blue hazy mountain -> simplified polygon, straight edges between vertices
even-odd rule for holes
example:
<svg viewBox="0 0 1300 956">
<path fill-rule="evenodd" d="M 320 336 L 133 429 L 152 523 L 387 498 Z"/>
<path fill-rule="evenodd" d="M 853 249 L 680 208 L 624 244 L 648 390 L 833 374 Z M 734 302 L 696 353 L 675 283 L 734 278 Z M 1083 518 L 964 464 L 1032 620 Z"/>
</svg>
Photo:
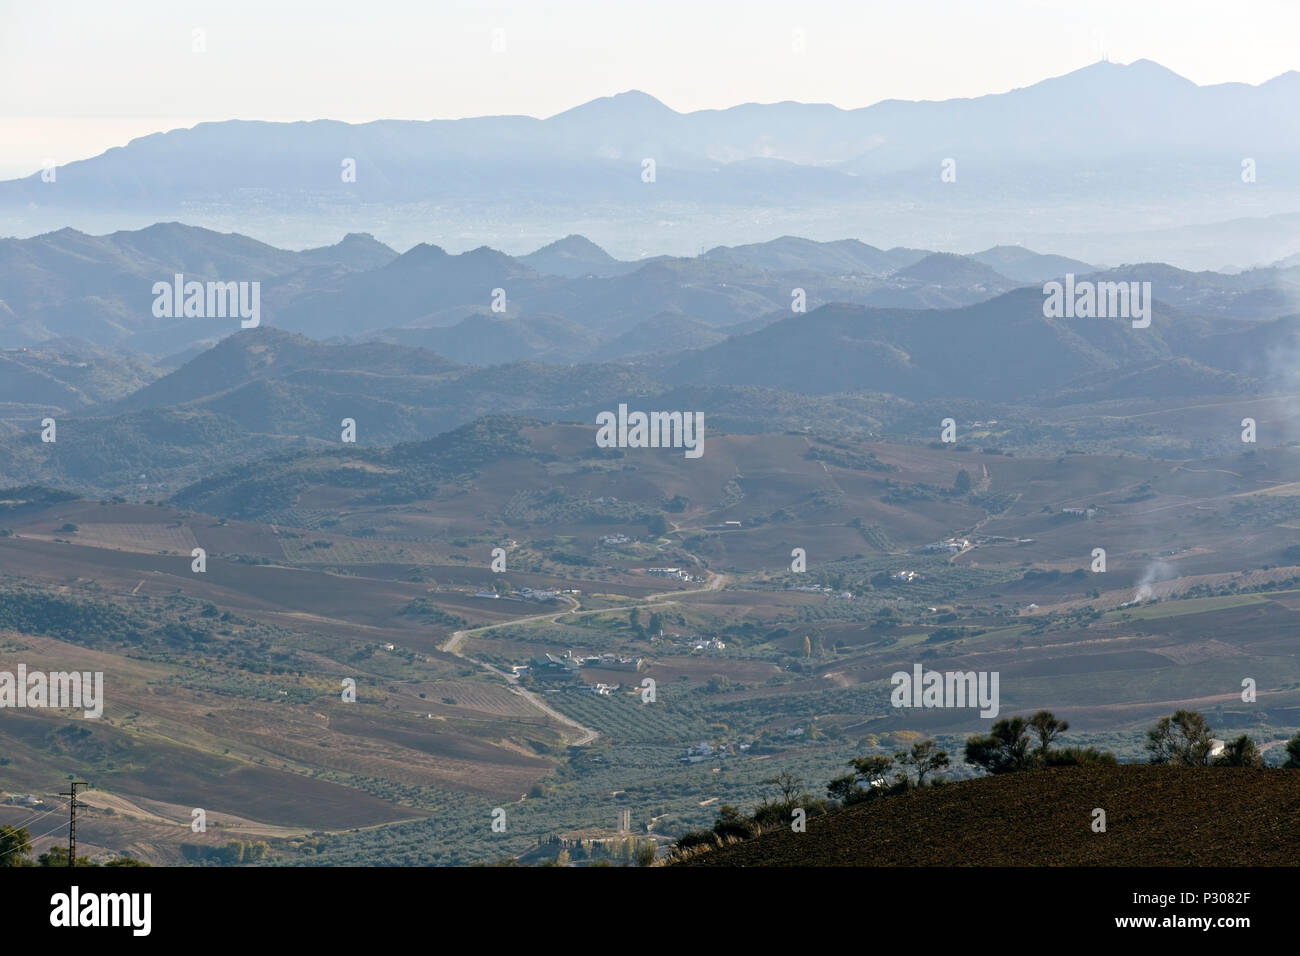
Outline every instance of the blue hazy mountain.
<svg viewBox="0 0 1300 956">
<path fill-rule="evenodd" d="M 517 116 L 421 121 L 212 122 L 135 139 L 123 147 L 58 167 L 54 183 L 34 175 L 0 184 L 0 212 L 13 234 L 28 235 L 65 226 L 104 232 L 177 218 L 294 247 L 363 230 L 398 248 L 429 240 L 445 228 L 462 250 L 485 244 L 519 255 L 538 245 L 520 237 L 581 232 L 619 260 L 765 241 L 786 232 L 826 240 L 854 234 L 877 245 L 956 249 L 1022 244 L 1093 262 L 1150 259 L 1200 267 L 1264 264 L 1299 251 L 1272 236 L 1227 249 L 1204 249 L 1207 227 L 1218 221 L 1300 211 L 1300 181 L 1282 172 L 1300 160 L 1300 73 L 1290 72 L 1265 83 L 1198 86 L 1151 61 L 1124 65 L 1103 62 L 1011 92 L 937 102 L 885 101 L 859 109 L 788 102 L 679 113 L 642 91 L 601 98 L 545 119 Z M 1133 253 L 1101 254 L 1115 235 L 1140 235 L 1158 226 L 1175 233 L 1145 238 Z M 589 269 L 582 252 L 561 248 L 538 260 Z M 1248 161 L 1255 181 L 1242 180 Z"/>
</svg>

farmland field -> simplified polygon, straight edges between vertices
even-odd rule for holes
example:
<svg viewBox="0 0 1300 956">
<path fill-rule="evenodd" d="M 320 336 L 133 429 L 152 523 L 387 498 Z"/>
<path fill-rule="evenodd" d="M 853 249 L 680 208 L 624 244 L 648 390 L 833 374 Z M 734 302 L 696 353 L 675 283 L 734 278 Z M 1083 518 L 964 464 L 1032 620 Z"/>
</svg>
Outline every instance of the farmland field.
<svg viewBox="0 0 1300 956">
<path fill-rule="evenodd" d="M 718 803 L 753 805 L 783 769 L 821 789 L 855 753 L 886 753 L 926 734 L 956 750 L 988 721 L 973 710 L 901 710 L 890 705 L 890 675 L 914 667 L 1000 673 L 1002 715 L 1048 708 L 1068 718 L 1074 743 L 1102 745 L 1132 760 L 1153 720 L 1179 707 L 1196 707 L 1222 727 L 1249 727 L 1273 759 L 1300 716 L 1300 666 L 1295 665 L 1300 568 L 1281 557 L 1294 532 L 1262 524 L 1241 539 L 1241 487 L 1171 464 L 1076 455 L 1071 468 L 1029 457 L 978 462 L 979 491 L 1020 488 L 1009 507 L 987 512 L 970 495 L 917 515 L 902 499 L 954 481 L 963 453 L 878 442 L 812 460 L 801 436 L 715 438 L 709 465 L 686 481 L 661 459 L 647 458 L 635 472 L 568 474 L 564 500 L 530 499 L 517 518 L 476 525 L 465 514 L 507 514 L 516 465 L 484 465 L 476 476 L 402 508 L 353 503 L 335 525 L 300 509 L 291 527 L 164 506 L 66 500 L 8 511 L 0 544 L 4 661 L 20 652 L 30 666 L 103 669 L 109 680 L 104 721 L 73 737 L 60 716 L 32 713 L 0 725 L 10 762 L 0 769 L 7 792 L 55 794 L 66 772 L 92 773 L 107 797 L 179 807 L 203 799 L 209 811 L 266 833 L 272 856 L 284 862 L 354 862 L 411 840 L 410 858 L 463 863 L 526 851 L 557 831 L 605 832 L 625 805 L 661 840 L 711 822 Z M 88 809 L 88 831 L 107 844 L 130 838 L 161 861 L 182 853 L 168 823 Z M 691 502 L 656 534 L 611 513 L 574 516 L 602 494 L 631 502 L 662 486 Z M 1196 539 L 1154 554 L 1137 530 L 1176 517 L 1190 499 L 1204 507 Z M 583 663 L 557 680 L 528 669 L 545 654 L 639 658 L 636 672 Z M 476 839 L 493 807 L 511 806 L 512 830 L 497 844 Z M 530 433 L 547 448 L 581 442 L 578 426 L 546 426 Z M 1239 560 L 1239 541 L 1277 553 L 1267 567 Z M 695 582 L 646 575 L 649 566 L 687 567 Z M 1244 677 L 1256 681 L 1258 706 L 1252 718 L 1239 700 Z M 968 539 L 959 552 L 935 553 L 925 547 L 951 534 Z M 1061 515 L 1063 505 L 1101 502 L 1093 520 Z M 1106 574 L 1089 569 L 1094 541 L 1109 545 Z M 339 488 L 304 491 L 306 501 L 346 501 Z M 320 789 L 308 810 L 293 801 L 306 782 Z M 206 571 L 191 570 L 190 546 L 208 549 Z M 505 544 L 505 571 L 489 568 L 494 541 Z M 791 570 L 792 548 L 807 552 L 807 571 Z M 539 602 L 525 588 L 572 592 Z M 1122 504 L 1143 481 L 1155 496 Z M 606 548 L 600 538 L 618 533 L 630 543 Z M 644 680 L 654 681 L 654 702 L 641 702 Z"/>
</svg>

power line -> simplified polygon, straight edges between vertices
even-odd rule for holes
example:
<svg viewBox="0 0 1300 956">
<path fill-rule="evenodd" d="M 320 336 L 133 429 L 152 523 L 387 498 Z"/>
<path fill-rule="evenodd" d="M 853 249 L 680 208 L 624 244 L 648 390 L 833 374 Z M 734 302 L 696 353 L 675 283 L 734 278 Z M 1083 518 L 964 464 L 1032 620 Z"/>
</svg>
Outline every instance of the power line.
<svg viewBox="0 0 1300 956">
<path fill-rule="evenodd" d="M 76 867 L 76 855 L 75 851 L 76 841 L 77 786 L 91 786 L 86 782 L 73 780 L 70 785 L 70 792 L 60 792 L 60 795 L 70 796 L 69 855 L 69 866 Z"/>
<path fill-rule="evenodd" d="M 61 821 L 57 826 L 41 834 L 39 834 L 30 838 L 30 842 L 34 843 L 36 841 L 62 828 L 64 825 Z"/>
<path fill-rule="evenodd" d="M 52 813 L 60 811 L 65 808 L 59 807 L 54 807 L 49 810 L 37 814 L 27 819 L 28 820 L 12 825 L 16 828 L 20 828 L 27 827 L 36 821 Z"/>
</svg>

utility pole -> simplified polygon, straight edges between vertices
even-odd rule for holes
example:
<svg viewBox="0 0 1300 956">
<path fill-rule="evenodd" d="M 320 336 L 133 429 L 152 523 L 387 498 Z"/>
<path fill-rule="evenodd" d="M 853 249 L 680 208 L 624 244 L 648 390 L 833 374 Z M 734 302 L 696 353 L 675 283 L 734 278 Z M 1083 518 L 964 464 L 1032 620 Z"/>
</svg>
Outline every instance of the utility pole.
<svg viewBox="0 0 1300 956">
<path fill-rule="evenodd" d="M 69 866 L 76 867 L 76 821 L 77 799 L 77 786 L 85 787 L 90 786 L 86 781 L 71 781 L 71 792 L 60 792 L 60 795 L 70 796 L 69 860 Z"/>
</svg>

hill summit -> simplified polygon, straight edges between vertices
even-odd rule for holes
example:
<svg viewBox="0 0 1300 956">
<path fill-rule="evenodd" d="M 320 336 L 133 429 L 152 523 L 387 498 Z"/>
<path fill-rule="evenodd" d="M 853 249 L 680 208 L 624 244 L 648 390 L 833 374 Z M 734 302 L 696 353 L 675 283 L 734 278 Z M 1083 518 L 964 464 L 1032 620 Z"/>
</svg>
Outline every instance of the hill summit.
<svg viewBox="0 0 1300 956">
<path fill-rule="evenodd" d="M 1300 840 L 1300 772 L 1272 769 L 1131 765 L 1067 767 L 987 777 L 914 790 L 808 819 L 806 834 L 780 830 L 692 857 L 678 865 L 739 866 L 1289 866 L 1295 863 L 1295 847 Z M 1093 831 L 1094 810 L 1105 810 L 1106 832 Z"/>
</svg>

